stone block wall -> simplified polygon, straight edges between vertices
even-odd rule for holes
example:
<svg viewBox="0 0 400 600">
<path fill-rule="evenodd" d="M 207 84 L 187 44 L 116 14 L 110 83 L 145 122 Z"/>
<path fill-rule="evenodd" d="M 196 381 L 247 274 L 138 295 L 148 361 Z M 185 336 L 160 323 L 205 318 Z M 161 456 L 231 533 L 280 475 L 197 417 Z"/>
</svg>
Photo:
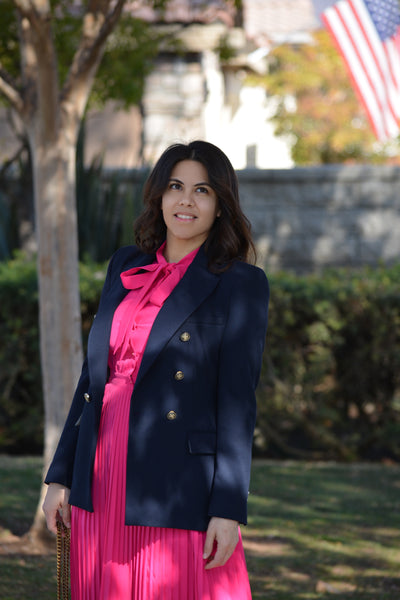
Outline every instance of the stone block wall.
<svg viewBox="0 0 400 600">
<path fill-rule="evenodd" d="M 270 271 L 283 269 L 301 273 L 318 270 L 324 267 L 335 266 L 359 267 L 363 265 L 389 264 L 400 260 L 400 167 L 348 166 L 323 166 L 285 170 L 246 170 L 238 172 L 243 208 L 251 222 L 258 253 L 258 262 Z"/>
</svg>

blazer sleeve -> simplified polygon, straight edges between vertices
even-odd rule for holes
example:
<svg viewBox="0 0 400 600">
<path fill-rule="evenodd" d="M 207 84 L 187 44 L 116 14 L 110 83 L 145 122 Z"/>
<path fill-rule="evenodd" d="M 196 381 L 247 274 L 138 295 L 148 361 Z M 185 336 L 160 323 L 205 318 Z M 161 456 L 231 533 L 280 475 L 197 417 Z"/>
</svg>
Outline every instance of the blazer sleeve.
<svg viewBox="0 0 400 600">
<path fill-rule="evenodd" d="M 232 273 L 228 304 L 228 314 L 220 350 L 218 381 L 217 414 L 217 447 L 215 473 L 209 508 L 209 516 L 217 516 L 236 520 L 243 524 L 247 524 L 247 503 L 250 475 L 253 436 L 256 417 L 256 404 L 255 391 L 259 378 L 266 333 L 269 295 L 269 288 L 267 278 L 261 269 L 241 263 L 238 273 Z"/>
<path fill-rule="evenodd" d="M 44 480 L 46 484 L 53 483 L 58 483 L 68 488 L 71 487 L 75 453 L 79 431 L 79 420 L 83 410 L 84 404 L 84 393 L 89 389 L 89 381 L 87 359 L 86 357 L 83 365 L 81 374 L 65 424 L 54 456 Z"/>
<path fill-rule="evenodd" d="M 79 432 L 79 423 L 85 404 L 84 394 L 88 391 L 90 384 L 88 361 L 87 356 L 84 361 L 81 374 L 75 391 L 70 409 L 55 453 L 45 478 L 45 483 L 58 483 L 69 488 L 71 487 L 75 455 Z M 100 303 L 109 290 L 114 275 L 113 270 L 116 255 L 114 255 L 110 261 L 100 300 Z"/>
</svg>

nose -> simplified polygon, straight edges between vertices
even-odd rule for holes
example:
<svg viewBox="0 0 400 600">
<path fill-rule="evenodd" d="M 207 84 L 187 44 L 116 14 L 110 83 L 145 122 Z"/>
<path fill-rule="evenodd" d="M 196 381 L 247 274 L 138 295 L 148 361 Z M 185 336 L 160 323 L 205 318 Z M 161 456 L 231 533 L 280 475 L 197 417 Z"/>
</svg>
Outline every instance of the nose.
<svg viewBox="0 0 400 600">
<path fill-rule="evenodd" d="M 180 205 L 185 206 L 191 206 L 193 205 L 193 201 L 191 192 L 189 191 L 184 191 L 181 196 L 179 202 Z"/>
</svg>

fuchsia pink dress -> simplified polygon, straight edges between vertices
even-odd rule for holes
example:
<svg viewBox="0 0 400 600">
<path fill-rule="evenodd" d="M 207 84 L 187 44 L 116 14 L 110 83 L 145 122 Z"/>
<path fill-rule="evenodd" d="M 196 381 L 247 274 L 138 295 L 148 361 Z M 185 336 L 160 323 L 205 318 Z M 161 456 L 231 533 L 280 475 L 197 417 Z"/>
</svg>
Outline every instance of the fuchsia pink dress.
<svg viewBox="0 0 400 600">
<path fill-rule="evenodd" d="M 193 251 L 177 263 L 166 263 L 162 246 L 157 253 L 157 261 L 151 265 L 132 269 L 121 274 L 123 286 L 130 290 L 115 312 L 111 331 L 109 358 L 110 377 L 105 388 L 94 469 L 92 493 L 94 513 L 72 506 L 71 551 L 71 600 L 250 600 L 251 595 L 241 538 L 232 556 L 224 566 L 209 570 L 204 569 L 203 549 L 206 536 L 205 532 L 154 527 L 124 525 L 127 448 L 130 402 L 135 382 L 149 333 L 157 314 L 165 300 L 183 276 L 198 250 Z"/>
</svg>

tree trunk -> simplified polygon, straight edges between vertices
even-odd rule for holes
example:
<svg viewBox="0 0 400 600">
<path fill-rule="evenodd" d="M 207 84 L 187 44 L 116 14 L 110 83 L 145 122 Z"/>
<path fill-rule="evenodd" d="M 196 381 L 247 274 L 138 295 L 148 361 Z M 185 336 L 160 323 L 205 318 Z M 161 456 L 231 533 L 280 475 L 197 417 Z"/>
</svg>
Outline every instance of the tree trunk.
<svg viewBox="0 0 400 600">
<path fill-rule="evenodd" d="M 19 115 L 27 132 L 31 149 L 38 260 L 40 348 L 45 411 L 44 466 L 45 472 L 55 450 L 76 385 L 82 362 L 77 216 L 75 193 L 75 156 L 78 130 L 93 82 L 104 51 L 106 41 L 119 19 L 125 0 L 93 0 L 89 2 L 82 23 L 82 35 L 61 91 L 59 86 L 57 53 L 53 40 L 53 12 L 50 0 L 13 0 L 17 13 L 21 57 L 22 91 L 0 68 L 0 93 L 5 95 Z M 33 525 L 29 536 L 37 541 L 49 539 L 41 506 L 45 488 L 42 488 L 41 496 Z M 68 14 L 68 1 L 64 5 Z M 71 11 L 75 3 L 70 2 Z"/>
<path fill-rule="evenodd" d="M 55 450 L 76 385 L 82 363 L 81 323 L 79 289 L 77 219 L 75 195 L 75 167 L 76 127 L 64 128 L 55 141 L 41 142 L 34 138 L 30 138 L 32 161 L 37 238 L 38 242 L 38 261 L 40 345 L 45 412 L 44 443 L 44 470 L 46 471 Z M 42 500 L 47 486 L 43 486 L 40 500 L 30 535 L 37 539 L 48 539 L 44 516 L 41 509 Z"/>
</svg>

